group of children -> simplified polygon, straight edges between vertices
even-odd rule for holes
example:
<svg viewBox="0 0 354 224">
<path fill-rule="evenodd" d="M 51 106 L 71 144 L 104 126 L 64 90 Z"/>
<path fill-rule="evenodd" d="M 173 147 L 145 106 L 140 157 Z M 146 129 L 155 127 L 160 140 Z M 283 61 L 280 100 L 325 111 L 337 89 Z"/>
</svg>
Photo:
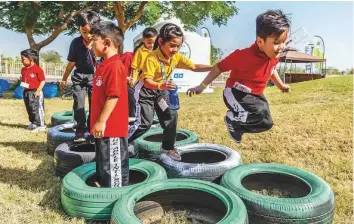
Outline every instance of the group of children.
<svg viewBox="0 0 354 224">
<path fill-rule="evenodd" d="M 69 63 L 67 67 L 61 85 L 62 89 L 66 85 L 66 81 L 73 68 L 76 68 L 72 77 L 74 101 L 74 117 L 77 122 L 76 127 L 76 141 L 82 141 L 83 133 L 87 130 L 84 109 L 85 92 L 91 95 L 88 125 L 91 135 L 95 138 L 94 142 L 96 150 L 96 172 L 99 184 L 104 187 L 121 187 L 129 184 L 128 145 L 149 130 L 152 124 L 154 111 L 156 111 L 161 126 L 164 130 L 161 151 L 177 161 L 182 159 L 174 147 L 176 136 L 178 115 L 176 110 L 170 109 L 168 91 L 176 88 L 176 84 L 170 79 L 175 68 L 187 69 L 197 72 L 211 71 L 199 86 L 187 90 L 188 95 L 199 94 L 217 77 L 223 72 L 231 71 L 223 95 L 224 101 L 229 110 L 225 117 L 225 123 L 230 136 L 239 143 L 244 133 L 255 133 L 269 130 L 273 124 L 268 104 L 263 92 L 269 79 L 273 81 L 278 88 L 285 92 L 290 91 L 290 87 L 282 82 L 275 68 L 279 60 L 279 55 L 285 47 L 290 25 L 288 18 L 279 10 L 270 10 L 256 17 L 256 41 L 251 47 L 235 51 L 214 66 L 195 64 L 178 51 L 184 40 L 183 32 L 177 25 L 170 23 L 163 25 L 159 32 L 153 28 L 146 28 L 143 33 L 143 39 L 142 44 L 131 58 L 131 65 L 126 68 L 117 50 L 123 45 L 124 35 L 120 28 L 110 22 L 101 22 L 98 14 L 88 11 L 80 15 L 79 22 L 81 36 L 74 39 L 71 44 L 68 59 Z M 41 89 L 44 84 L 44 73 L 36 71 L 37 82 L 26 89 L 30 97 L 42 97 Z M 24 66 L 22 77 L 28 78 L 30 72 L 40 68 L 33 63 L 25 62 L 32 57 L 26 53 L 21 53 Z M 128 117 L 129 112 L 135 116 L 135 122 L 128 128 Z M 41 120 L 36 118 L 33 124 L 37 126 L 42 126 Z M 97 57 L 103 59 L 99 64 Z M 25 98 L 26 108 L 28 103 Z"/>
</svg>

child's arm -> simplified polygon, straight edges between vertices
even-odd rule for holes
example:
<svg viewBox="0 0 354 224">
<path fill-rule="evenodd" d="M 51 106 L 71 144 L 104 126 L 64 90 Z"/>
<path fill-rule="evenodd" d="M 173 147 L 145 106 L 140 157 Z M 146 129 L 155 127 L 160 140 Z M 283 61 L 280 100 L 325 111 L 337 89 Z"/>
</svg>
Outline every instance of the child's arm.
<svg viewBox="0 0 354 224">
<path fill-rule="evenodd" d="M 105 128 L 106 126 L 106 122 L 109 117 L 111 114 L 118 101 L 118 97 L 112 96 L 114 97 L 107 97 L 107 99 L 105 103 L 102 111 L 96 123 L 94 124 L 92 132 L 95 138 L 102 138 L 104 135 Z"/>
<path fill-rule="evenodd" d="M 211 71 L 212 67 L 213 66 L 200 64 L 195 64 L 195 68 L 193 69 L 192 70 L 192 71 L 197 72 L 204 72 Z"/>
<path fill-rule="evenodd" d="M 37 98 L 39 96 L 41 91 L 43 88 L 45 84 L 45 80 L 44 80 L 42 81 L 41 81 L 39 86 L 35 92 L 34 94 Z"/>
<path fill-rule="evenodd" d="M 275 69 L 270 78 L 273 83 L 283 92 L 290 92 L 290 86 L 283 83 L 278 74 L 277 70 Z"/>
<path fill-rule="evenodd" d="M 151 79 L 145 79 L 144 84 L 144 86 L 150 89 L 161 90 L 171 90 L 176 88 L 176 86 L 174 82 L 170 80 L 167 81 L 163 83 L 158 83 L 154 81 Z"/>
<path fill-rule="evenodd" d="M 66 67 L 65 72 L 62 79 L 61 84 L 60 82 L 60 87 L 62 91 L 64 90 L 66 83 L 67 85 L 67 80 L 70 74 L 75 66 L 76 63 L 74 62 L 69 62 Z"/>
<path fill-rule="evenodd" d="M 206 87 L 208 85 L 222 73 L 218 66 L 218 64 L 217 64 L 213 66 L 211 70 L 203 81 L 200 85 L 193 88 L 188 89 L 187 91 L 187 95 L 191 96 L 195 94 L 200 94 Z"/>
</svg>

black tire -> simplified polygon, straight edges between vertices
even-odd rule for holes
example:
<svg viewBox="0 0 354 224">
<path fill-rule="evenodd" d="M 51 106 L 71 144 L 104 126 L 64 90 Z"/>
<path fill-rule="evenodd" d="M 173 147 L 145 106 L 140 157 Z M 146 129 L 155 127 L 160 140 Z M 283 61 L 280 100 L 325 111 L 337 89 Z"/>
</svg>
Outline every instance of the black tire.
<svg viewBox="0 0 354 224">
<path fill-rule="evenodd" d="M 186 218 L 204 223 L 213 224 L 244 224 L 248 223 L 247 212 L 242 200 L 229 190 L 223 187 L 206 181 L 182 179 L 169 179 L 167 180 L 157 181 L 137 187 L 132 190 L 118 200 L 113 209 L 111 220 L 111 224 L 139 224 L 143 221 L 145 224 L 160 223 L 161 217 L 165 212 L 171 211 L 186 210 Z M 144 216 L 148 218 L 140 221 L 138 217 L 143 218 Z"/>
<path fill-rule="evenodd" d="M 234 168 L 229 171 L 223 176 L 221 184 L 225 187 L 236 193 L 244 202 L 247 208 L 250 223 L 259 224 L 317 224 L 327 224 L 332 223 L 334 212 L 334 195 L 332 190 L 326 182 L 317 176 L 306 171 L 296 168 L 280 164 L 266 163 L 256 163 Z M 278 194 L 285 194 L 281 197 L 270 196 L 259 193 L 264 189 L 268 191 L 277 189 L 280 192 L 287 192 Z"/>
<path fill-rule="evenodd" d="M 61 144 L 66 142 L 70 142 L 74 140 L 75 136 L 74 123 L 67 123 L 56 126 L 55 126 L 49 129 L 47 135 L 47 151 L 49 155 L 53 156 L 56 148 Z M 89 136 L 89 132 L 85 132 L 85 137 Z"/>
<path fill-rule="evenodd" d="M 160 150 L 162 142 L 162 139 L 163 129 L 159 128 L 155 128 L 157 129 L 151 129 L 143 135 L 134 141 L 135 146 L 139 152 L 139 156 L 142 158 L 154 161 L 159 161 L 159 157 L 161 153 Z M 177 134 L 175 146 L 188 145 L 186 144 L 198 143 L 198 138 L 197 134 L 191 131 L 183 129 L 177 129 Z"/>
<path fill-rule="evenodd" d="M 155 181 L 166 179 L 167 177 L 165 170 L 159 165 L 149 161 L 137 159 L 129 159 L 130 181 L 131 185 L 118 188 L 100 188 L 88 186 L 86 183 L 87 180 L 95 176 L 96 168 L 96 164 L 92 163 L 86 164 L 75 169 L 67 174 L 63 179 L 61 187 L 61 201 L 64 211 L 69 215 L 74 217 L 83 218 L 87 220 L 109 220 L 110 218 L 115 201 L 134 188 L 141 185 Z"/>
<path fill-rule="evenodd" d="M 166 154 L 161 154 L 160 158 L 161 164 L 166 170 L 167 174 L 169 178 L 179 178 L 200 179 L 202 180 L 220 182 L 222 175 L 228 170 L 237 166 L 242 165 L 242 160 L 240 154 L 234 150 L 225 146 L 218 145 L 214 144 L 203 144 L 199 143 L 197 144 L 193 144 L 181 146 L 177 147 L 177 150 L 181 156 L 182 160 L 180 161 L 176 161 L 172 159 Z"/>
<path fill-rule="evenodd" d="M 66 123 L 70 123 L 74 122 L 73 113 L 73 111 L 61 111 L 63 112 L 58 112 L 54 113 L 51 117 L 51 126 L 53 127 L 62 124 Z M 86 118 L 88 118 L 88 112 L 86 109 Z"/>
<path fill-rule="evenodd" d="M 95 161 L 95 145 L 88 143 L 79 143 L 69 142 L 67 143 L 63 143 L 58 146 L 55 151 L 54 156 L 54 163 L 56 174 L 61 177 L 63 177 L 69 172 L 74 169 L 84 164 L 89 163 Z"/>
</svg>

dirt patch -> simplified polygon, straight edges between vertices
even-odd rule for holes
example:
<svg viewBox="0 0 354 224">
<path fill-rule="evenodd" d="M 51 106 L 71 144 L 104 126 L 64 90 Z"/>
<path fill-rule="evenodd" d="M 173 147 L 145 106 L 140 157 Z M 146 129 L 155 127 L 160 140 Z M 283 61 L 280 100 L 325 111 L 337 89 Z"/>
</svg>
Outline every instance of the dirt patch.
<svg viewBox="0 0 354 224">
<path fill-rule="evenodd" d="M 252 190 L 252 192 L 259 194 L 268 196 L 272 197 L 283 198 L 291 198 L 291 193 L 285 190 L 272 188 L 267 188 L 269 189 L 262 189 L 258 191 L 256 190 Z"/>
</svg>

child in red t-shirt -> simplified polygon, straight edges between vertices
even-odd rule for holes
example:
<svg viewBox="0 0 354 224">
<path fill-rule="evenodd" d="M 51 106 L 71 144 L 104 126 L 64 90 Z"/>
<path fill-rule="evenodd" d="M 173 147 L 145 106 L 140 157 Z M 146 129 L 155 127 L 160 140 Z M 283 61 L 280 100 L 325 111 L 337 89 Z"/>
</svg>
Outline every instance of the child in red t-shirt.
<svg viewBox="0 0 354 224">
<path fill-rule="evenodd" d="M 45 78 L 43 70 L 35 63 L 38 59 L 38 55 L 36 51 L 31 49 L 28 49 L 21 52 L 21 61 L 24 66 L 21 71 L 21 86 L 24 87 L 23 97 L 30 123 L 27 127 L 27 129 L 33 132 L 39 132 L 44 131 L 46 127 L 44 120 L 44 101 L 42 89 L 45 84 Z"/>
<path fill-rule="evenodd" d="M 96 175 L 101 186 L 106 187 L 121 187 L 129 184 L 128 144 L 127 140 L 128 134 L 128 108 L 127 85 L 127 73 L 117 52 L 119 48 L 123 43 L 124 38 L 123 33 L 120 28 L 110 22 L 104 22 L 94 26 L 91 30 L 93 37 L 93 49 L 96 56 L 105 59 L 102 63 L 97 66 L 93 81 L 91 112 L 91 134 L 95 137 L 96 157 Z"/>
<path fill-rule="evenodd" d="M 271 129 L 273 125 L 268 103 L 263 93 L 263 91 L 269 79 L 283 92 L 290 92 L 290 87 L 282 82 L 275 67 L 279 61 L 280 52 L 282 52 L 285 47 L 290 25 L 289 20 L 283 12 L 279 10 L 269 10 L 259 15 L 256 20 L 256 41 L 251 47 L 240 50 L 236 50 L 220 62 L 214 66 L 208 75 L 199 86 L 190 89 L 186 92 L 191 96 L 194 94 L 199 94 L 216 78 L 223 72 L 231 71 L 230 77 L 228 78 L 224 92 L 224 101 L 229 110 L 225 117 L 225 123 L 230 135 L 237 143 L 241 142 L 242 135 L 245 133 L 256 133 L 265 131 Z"/>
</svg>

